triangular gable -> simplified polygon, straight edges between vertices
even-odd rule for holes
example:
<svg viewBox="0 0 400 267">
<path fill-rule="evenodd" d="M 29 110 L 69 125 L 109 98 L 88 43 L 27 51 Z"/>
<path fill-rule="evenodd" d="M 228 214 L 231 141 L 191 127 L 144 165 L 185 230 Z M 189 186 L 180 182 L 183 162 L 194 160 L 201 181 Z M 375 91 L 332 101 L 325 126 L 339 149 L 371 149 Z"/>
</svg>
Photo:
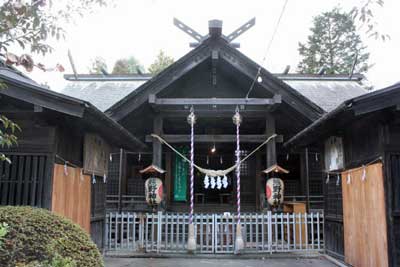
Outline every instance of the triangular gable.
<svg viewBox="0 0 400 267">
<path fill-rule="evenodd" d="M 107 110 L 106 113 L 118 121 L 120 121 L 149 99 L 149 94 L 157 94 L 189 72 L 210 57 L 213 50 L 219 51 L 220 58 L 231 65 L 250 79 L 253 80 L 259 70 L 259 65 L 247 57 L 242 53 L 228 44 L 226 40 L 219 38 L 216 39 L 210 38 L 201 43 L 198 47 L 191 51 L 159 74 L 141 86 L 136 90 Z M 305 117 L 311 121 L 318 119 L 324 112 L 322 109 L 275 76 L 263 68 L 259 71 L 263 82 L 257 84 L 268 90 L 272 94 L 278 94 L 282 96 L 282 101 L 290 106 Z"/>
</svg>

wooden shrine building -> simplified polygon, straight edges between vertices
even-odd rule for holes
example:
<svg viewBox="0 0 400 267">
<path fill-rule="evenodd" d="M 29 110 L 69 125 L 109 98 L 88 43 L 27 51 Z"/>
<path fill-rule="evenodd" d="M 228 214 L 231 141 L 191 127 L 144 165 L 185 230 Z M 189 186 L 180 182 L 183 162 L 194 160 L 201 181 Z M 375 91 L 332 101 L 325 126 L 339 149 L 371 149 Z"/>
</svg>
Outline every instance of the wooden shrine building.
<svg viewBox="0 0 400 267">
<path fill-rule="evenodd" d="M 398 266 L 400 262 L 399 252 L 400 232 L 400 196 L 400 116 L 399 112 L 400 94 L 400 84 L 395 85 L 347 100 L 336 108 L 319 119 L 288 141 L 285 145 L 293 149 L 306 148 L 311 146 L 319 148 L 323 153 L 325 159 L 324 174 L 325 248 L 327 253 L 343 260 L 352 266 Z"/>
<path fill-rule="evenodd" d="M 8 148 L 3 146 L 1 150 L 12 162 L 0 161 L 0 205 L 26 205 L 45 208 L 69 218 L 80 225 L 87 231 L 91 233 L 92 237 L 98 246 L 102 247 L 104 228 L 106 181 L 108 169 L 109 150 L 114 147 L 135 150 L 145 149 L 146 145 L 134 137 L 117 123 L 88 102 L 64 95 L 50 90 L 38 84 L 16 70 L 1 63 L 0 70 L 0 79 L 3 86 L 0 92 L 0 114 L 17 123 L 23 131 L 14 133 L 18 138 L 18 145 Z"/>
<path fill-rule="evenodd" d="M 154 132 L 187 156 L 190 139 L 190 128 L 186 120 L 192 106 L 198 119 L 195 128 L 195 163 L 202 167 L 212 169 L 224 169 L 234 165 L 236 135 L 232 117 L 237 107 L 243 117 L 240 132 L 241 152 L 243 157 L 273 134 L 279 136 L 241 165 L 242 183 L 242 206 L 245 211 L 259 211 L 265 209 L 265 176 L 262 171 L 276 163 L 291 171 L 284 178 L 286 199 L 297 201 L 305 201 L 314 208 L 322 208 L 322 161 L 314 160 L 316 153 L 311 150 L 307 152 L 303 150 L 290 152 L 281 144 L 345 100 L 367 92 L 361 85 L 362 76 L 318 75 L 272 74 L 237 50 L 238 44 L 232 42 L 238 35 L 239 30 L 229 35 L 222 34 L 222 21 L 210 21 L 208 36 L 195 35 L 196 43 L 191 45 L 195 48 L 153 78 L 143 75 L 65 75 L 69 82 L 63 93 L 90 101 L 134 135 L 149 146 L 149 150 L 113 151 L 109 170 L 108 199 L 109 209 L 143 211 L 149 209 L 144 201 L 144 180 L 139 171 L 152 164 L 167 171 L 163 177 L 165 198 L 162 209 L 168 211 L 188 211 L 188 166 L 167 147 L 151 136 Z M 220 190 L 204 188 L 204 175 L 195 173 L 195 212 L 219 212 L 235 210 L 235 185 L 234 173 L 229 173 L 229 187 Z M 186 32 L 187 26 L 176 20 L 175 24 Z"/>
</svg>

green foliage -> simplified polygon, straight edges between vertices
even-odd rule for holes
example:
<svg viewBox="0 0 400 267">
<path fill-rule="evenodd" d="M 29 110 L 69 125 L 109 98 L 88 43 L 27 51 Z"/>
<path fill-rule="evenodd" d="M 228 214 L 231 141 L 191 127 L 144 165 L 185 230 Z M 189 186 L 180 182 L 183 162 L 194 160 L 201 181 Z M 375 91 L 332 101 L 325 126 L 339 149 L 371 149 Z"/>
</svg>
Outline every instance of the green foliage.
<svg viewBox="0 0 400 267">
<path fill-rule="evenodd" d="M 97 57 L 92 60 L 91 65 L 89 69 L 89 73 L 92 74 L 101 74 L 103 73 L 102 70 L 107 71 L 107 65 L 104 58 L 100 57 Z"/>
<path fill-rule="evenodd" d="M 369 57 L 369 53 L 365 52 L 366 48 L 363 44 L 360 37 L 357 33 L 353 18 L 350 14 L 342 11 L 338 8 L 335 8 L 331 11 L 325 12 L 313 19 L 313 25 L 311 29 L 312 33 L 305 44 L 299 42 L 299 52 L 302 59 L 298 66 L 298 70 L 303 73 L 317 73 L 321 67 L 325 67 L 328 74 L 349 74 L 354 63 L 356 54 L 358 59 L 354 70 L 361 73 L 368 71 L 368 66 L 367 62 Z"/>
<path fill-rule="evenodd" d="M 382 42 L 391 38 L 388 34 L 383 34 L 376 30 L 378 24 L 374 16 L 374 9 L 377 7 L 383 7 L 385 1 L 381 0 L 367 0 L 360 6 L 354 7 L 350 13 L 355 21 L 358 21 L 361 25 L 361 27 L 365 29 L 366 34 L 370 37 L 374 37 L 376 39 L 381 38 Z"/>
<path fill-rule="evenodd" d="M 17 145 L 17 136 L 15 135 L 16 131 L 21 131 L 20 127 L 17 124 L 10 120 L 6 117 L 2 115 L 0 115 L 0 148 L 8 148 L 14 145 Z M 0 161 L 4 161 L 5 160 L 11 163 L 9 159 L 6 157 L 4 153 L 0 152 Z"/>
<path fill-rule="evenodd" d="M 141 74 L 143 69 L 143 67 L 135 57 L 131 56 L 132 57 L 120 59 L 115 62 L 112 72 L 112 74 Z"/>
<path fill-rule="evenodd" d="M 157 74 L 166 68 L 173 63 L 174 63 L 174 59 L 171 57 L 165 54 L 164 51 L 160 50 L 159 54 L 157 56 L 156 60 L 150 65 L 149 69 L 148 69 L 151 74 L 155 75 Z"/>
<path fill-rule="evenodd" d="M 16 207 L 6 206 L 0 208 L 0 223 L 6 222 L 9 226 L 8 232 L 4 239 L 4 244 L 0 249 L 0 261 L 4 266 L 55 267 L 69 267 L 104 266 L 101 255 L 96 246 L 90 239 L 87 233 L 78 226 L 69 220 L 43 209 L 28 207 Z"/>
<path fill-rule="evenodd" d="M 9 227 L 7 223 L 3 222 L 4 223 L 0 223 L 0 247 L 2 246 L 3 242 L 3 241 L 5 237 L 9 231 Z"/>
</svg>

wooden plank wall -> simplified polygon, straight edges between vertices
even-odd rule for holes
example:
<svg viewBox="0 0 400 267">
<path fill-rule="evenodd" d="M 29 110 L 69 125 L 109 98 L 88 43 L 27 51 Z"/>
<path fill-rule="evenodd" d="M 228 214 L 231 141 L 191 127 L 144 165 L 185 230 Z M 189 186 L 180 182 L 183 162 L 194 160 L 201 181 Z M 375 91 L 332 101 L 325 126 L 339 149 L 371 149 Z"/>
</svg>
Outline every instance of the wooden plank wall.
<svg viewBox="0 0 400 267">
<path fill-rule="evenodd" d="M 68 218 L 78 224 L 90 234 L 91 204 L 91 180 L 90 176 L 81 174 L 81 168 L 67 167 L 67 176 L 64 171 L 64 165 L 55 164 L 54 169 L 53 183 L 52 200 L 52 211 Z"/>
<path fill-rule="evenodd" d="M 388 266 L 387 232 L 384 185 L 381 162 L 366 167 L 366 180 L 362 181 L 362 177 L 363 169 L 354 169 L 351 173 L 351 181 L 349 185 L 347 182 L 347 171 L 342 173 L 343 207 L 344 233 L 345 261 L 352 266 L 357 267 L 374 267 L 378 266 L 383 267 Z"/>
</svg>

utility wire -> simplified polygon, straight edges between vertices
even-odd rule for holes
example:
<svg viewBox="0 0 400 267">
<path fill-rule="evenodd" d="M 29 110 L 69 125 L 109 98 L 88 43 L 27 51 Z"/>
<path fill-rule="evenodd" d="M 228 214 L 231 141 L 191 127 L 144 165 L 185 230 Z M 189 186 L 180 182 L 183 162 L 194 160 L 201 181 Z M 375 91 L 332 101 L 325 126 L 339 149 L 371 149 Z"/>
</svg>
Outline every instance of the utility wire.
<svg viewBox="0 0 400 267">
<path fill-rule="evenodd" d="M 246 100 L 248 99 L 249 95 L 254 87 L 256 81 L 259 76 L 263 65 L 265 61 L 270 49 L 274 39 L 277 33 L 281 20 L 285 11 L 288 1 L 289 0 L 285 0 L 284 4 L 281 11 L 274 29 L 272 36 L 267 45 L 265 53 L 262 59 L 262 61 L 258 68 L 257 73 L 246 95 Z"/>
</svg>

